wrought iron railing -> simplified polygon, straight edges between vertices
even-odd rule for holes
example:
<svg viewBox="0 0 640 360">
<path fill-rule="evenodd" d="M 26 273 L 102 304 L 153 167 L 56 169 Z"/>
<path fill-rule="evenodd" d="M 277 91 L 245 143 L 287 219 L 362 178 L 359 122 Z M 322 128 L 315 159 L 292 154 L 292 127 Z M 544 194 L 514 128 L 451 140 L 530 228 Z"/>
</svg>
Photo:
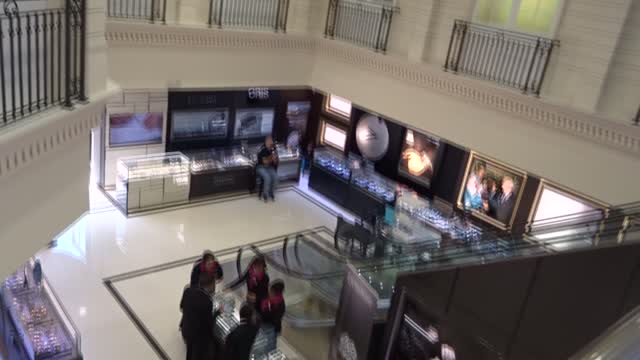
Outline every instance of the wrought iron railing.
<svg viewBox="0 0 640 360">
<path fill-rule="evenodd" d="M 330 0 L 326 19 L 325 32 L 325 36 L 329 38 L 334 38 L 349 42 L 381 52 L 386 53 L 393 16 L 393 14 L 398 9 L 385 3 L 373 3 L 357 2 L 338 0 Z"/>
<path fill-rule="evenodd" d="M 486 80 L 493 81 L 502 85 L 518 89 L 527 94 L 539 95 L 553 50 L 559 43 L 554 40 L 471 23 L 463 20 L 456 20 L 453 27 L 444 68 L 448 71 L 464 74 Z"/>
<path fill-rule="evenodd" d="M 167 4 L 166 0 L 107 0 L 106 9 L 107 17 L 113 18 L 148 21 L 152 23 L 159 22 L 166 24 L 166 10 Z"/>
<path fill-rule="evenodd" d="M 21 2 L 4 0 L 0 20 L 0 127 L 56 105 L 63 105 L 68 108 L 72 107 L 74 99 L 85 101 L 86 35 L 86 0 L 65 0 L 63 8 L 48 8 L 40 10 L 20 11 Z"/>
<path fill-rule="evenodd" d="M 289 0 L 210 0 L 209 15 L 209 26 L 216 26 L 219 28 L 229 27 L 236 28 L 243 28 L 257 30 L 270 30 L 286 32 L 288 18 Z"/>
</svg>

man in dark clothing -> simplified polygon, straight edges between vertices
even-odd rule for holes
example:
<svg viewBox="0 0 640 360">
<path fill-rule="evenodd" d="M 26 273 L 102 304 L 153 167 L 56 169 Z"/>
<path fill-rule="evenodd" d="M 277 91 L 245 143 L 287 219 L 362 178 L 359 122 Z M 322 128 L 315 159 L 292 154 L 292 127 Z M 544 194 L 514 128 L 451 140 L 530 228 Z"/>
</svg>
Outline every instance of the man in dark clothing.
<svg viewBox="0 0 640 360">
<path fill-rule="evenodd" d="M 205 272 L 201 274 L 198 286 L 193 286 L 186 289 L 183 294 L 180 306 L 183 313 L 182 328 L 182 334 L 187 346 L 187 360 L 208 360 L 212 359 L 214 351 L 214 332 L 215 318 L 218 314 L 218 310 L 214 315 L 213 303 L 212 296 L 215 290 L 215 277 L 211 274 Z"/>
<path fill-rule="evenodd" d="M 229 360 L 249 360 L 251 355 L 251 351 L 259 328 L 255 324 L 253 306 L 244 303 L 240 310 L 240 323 L 230 332 L 225 341 L 224 359 Z"/>
<path fill-rule="evenodd" d="M 257 156 L 258 163 L 257 161 L 256 171 L 263 181 L 263 197 L 266 202 L 270 198 L 274 201 L 274 189 L 277 185 L 278 179 L 277 172 L 278 158 L 276 149 L 271 136 L 266 136 L 264 145 Z"/>
<path fill-rule="evenodd" d="M 219 282 L 223 280 L 223 270 L 216 258 L 212 252 L 206 249 L 203 254 L 202 258 L 197 260 L 192 269 L 191 275 L 190 286 L 197 286 L 198 284 L 201 273 L 207 272 L 215 276 L 215 282 Z"/>
</svg>

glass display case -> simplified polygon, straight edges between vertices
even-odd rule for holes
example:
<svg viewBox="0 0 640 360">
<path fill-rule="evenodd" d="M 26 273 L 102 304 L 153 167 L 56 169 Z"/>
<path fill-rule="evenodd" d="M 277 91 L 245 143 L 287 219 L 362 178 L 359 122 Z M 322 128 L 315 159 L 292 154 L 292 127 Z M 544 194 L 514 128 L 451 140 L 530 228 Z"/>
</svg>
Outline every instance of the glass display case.
<svg viewBox="0 0 640 360">
<path fill-rule="evenodd" d="M 118 160 L 116 184 L 116 199 L 127 214 L 138 211 L 157 208 L 172 204 L 187 202 L 189 198 L 190 178 L 190 160 L 180 152 L 172 152 L 122 158 Z"/>
<path fill-rule="evenodd" d="M 278 176 L 281 181 L 292 180 L 298 180 L 300 175 L 300 167 L 302 158 L 299 147 L 289 147 L 284 144 L 276 143 L 276 149 L 279 161 L 277 172 Z M 252 162 L 257 165 L 258 160 L 257 156 L 263 146 L 261 143 L 257 145 L 243 147 L 243 149 Z"/>
<path fill-rule="evenodd" d="M 320 148 L 315 150 L 314 158 L 310 167 L 309 184 L 309 188 L 315 191 L 341 206 L 345 207 L 348 199 L 351 174 L 351 169 L 348 159 L 342 154 L 334 150 L 327 148 Z"/>
<path fill-rule="evenodd" d="M 351 183 L 359 189 L 364 191 L 373 196 L 388 203 L 393 203 L 395 200 L 395 194 L 397 183 L 376 173 L 372 169 L 362 168 L 352 170 L 352 178 Z"/>
<path fill-rule="evenodd" d="M 240 147 L 235 148 L 217 149 L 211 149 L 204 151 L 186 153 L 191 162 L 190 173 L 191 171 L 191 188 L 189 196 L 191 199 L 205 196 L 209 196 L 225 192 L 244 191 L 251 189 L 252 185 L 253 164 L 251 160 L 245 155 Z"/>
<path fill-rule="evenodd" d="M 80 347 L 80 336 L 61 306 L 45 278 L 36 282 L 39 275 L 33 272 L 34 266 L 30 263 L 6 279 L 0 288 L 0 306 L 2 313 L 0 324 L 0 331 L 8 356 L 7 360 L 43 359 L 70 360 L 82 359 Z"/>
<path fill-rule="evenodd" d="M 239 324 L 238 303 L 234 295 L 220 293 L 216 293 L 213 297 L 214 309 L 220 309 L 221 313 L 216 319 L 214 334 L 219 342 L 223 344 L 226 338 L 233 329 Z M 268 330 L 260 329 L 254 342 L 251 352 L 251 358 L 256 360 L 287 359 L 287 357 L 278 349 L 270 351 L 267 348 L 267 337 L 273 335 L 267 333 Z"/>
</svg>

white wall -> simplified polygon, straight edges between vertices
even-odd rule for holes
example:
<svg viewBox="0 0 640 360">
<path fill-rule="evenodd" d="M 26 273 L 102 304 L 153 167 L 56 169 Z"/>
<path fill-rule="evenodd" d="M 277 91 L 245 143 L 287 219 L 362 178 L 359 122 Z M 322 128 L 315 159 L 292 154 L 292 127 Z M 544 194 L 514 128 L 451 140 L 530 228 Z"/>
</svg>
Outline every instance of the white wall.
<svg viewBox="0 0 640 360">
<path fill-rule="evenodd" d="M 636 0 L 631 7 L 615 53 L 603 91 L 599 106 L 599 111 L 610 117 L 617 119 L 623 123 L 629 123 L 635 116 L 640 106 L 640 1 Z"/>
<path fill-rule="evenodd" d="M 160 36 L 171 31 L 173 37 L 176 33 L 184 33 L 184 37 L 177 38 L 171 45 L 154 47 L 125 46 L 121 45 L 108 47 L 108 68 L 110 80 L 124 89 L 187 87 L 199 87 L 276 86 L 280 85 L 293 86 L 308 83 L 312 62 L 312 51 L 303 49 L 293 51 L 286 49 L 260 47 L 261 40 L 272 34 L 251 34 L 256 37 L 255 48 L 236 47 L 232 40 L 227 44 L 206 44 L 209 38 L 207 34 L 211 32 L 219 33 L 223 42 L 226 32 L 212 29 L 199 29 L 170 26 L 161 26 L 147 25 Z M 121 25 L 117 29 L 126 29 L 126 25 Z"/>
<path fill-rule="evenodd" d="M 3 278 L 40 249 L 45 246 L 58 234 L 85 212 L 89 207 L 88 189 L 89 179 L 89 135 L 85 134 L 46 154 L 14 174 L 0 179 L 0 250 L 0 278 Z"/>
</svg>

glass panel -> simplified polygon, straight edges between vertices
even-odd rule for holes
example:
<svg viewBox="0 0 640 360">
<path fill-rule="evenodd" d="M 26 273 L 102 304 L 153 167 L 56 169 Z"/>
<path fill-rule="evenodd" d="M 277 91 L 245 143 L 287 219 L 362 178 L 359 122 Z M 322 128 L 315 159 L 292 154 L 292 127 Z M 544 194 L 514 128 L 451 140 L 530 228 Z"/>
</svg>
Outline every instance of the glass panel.
<svg viewBox="0 0 640 360">
<path fill-rule="evenodd" d="M 519 31 L 542 34 L 549 33 L 559 7 L 559 0 L 521 0 L 520 6 L 517 19 L 517 28 Z"/>
<path fill-rule="evenodd" d="M 509 24 L 509 20 L 513 4 L 511 0 L 479 0 L 476 9 L 475 21 L 483 24 L 501 27 L 505 27 Z"/>
</svg>

